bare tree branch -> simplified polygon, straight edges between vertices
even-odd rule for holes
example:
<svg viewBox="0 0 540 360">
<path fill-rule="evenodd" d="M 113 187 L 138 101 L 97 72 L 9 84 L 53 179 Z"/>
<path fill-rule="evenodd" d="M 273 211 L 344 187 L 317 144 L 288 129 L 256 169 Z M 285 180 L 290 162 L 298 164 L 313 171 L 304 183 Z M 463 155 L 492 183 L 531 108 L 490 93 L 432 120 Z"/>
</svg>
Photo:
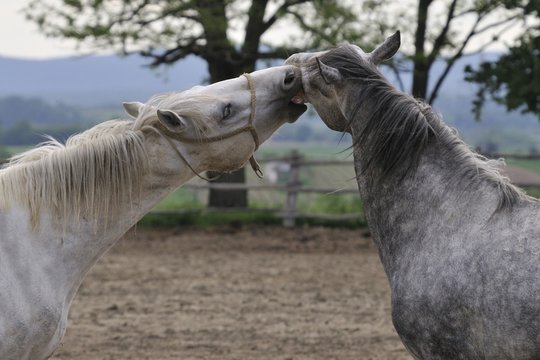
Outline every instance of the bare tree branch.
<svg viewBox="0 0 540 360">
<path fill-rule="evenodd" d="M 511 16 L 499 21 L 496 21 L 479 29 L 478 28 L 481 22 L 488 13 L 478 13 L 475 21 L 469 32 L 454 55 L 447 59 L 447 64 L 441 74 L 438 78 L 432 91 L 428 98 L 428 103 L 432 104 L 437 97 L 441 87 L 444 81 L 458 59 L 464 56 L 464 51 L 472 38 L 477 35 L 486 31 L 500 26 L 506 23 L 508 25 L 497 33 L 499 36 L 509 30 L 514 25 L 514 21 L 518 20 L 520 17 L 518 14 Z M 483 49 L 496 41 L 493 40 L 483 45 Z"/>
<path fill-rule="evenodd" d="M 450 28 L 451 23 L 455 17 L 454 14 L 458 0 L 453 0 L 449 8 L 444 26 L 443 27 L 434 42 L 432 50 L 427 58 L 429 67 L 435 60 L 439 54 L 441 49 L 444 45 L 447 40 L 447 36 Z"/>
<path fill-rule="evenodd" d="M 475 35 L 480 34 L 492 29 L 521 18 L 521 14 L 516 14 L 514 15 L 499 21 L 490 24 L 485 26 L 482 28 L 478 29 L 475 31 Z"/>
<path fill-rule="evenodd" d="M 468 34 L 457 51 L 447 62 L 447 64 L 442 74 L 438 78 L 433 90 L 428 98 L 428 103 L 432 105 L 436 98 L 441 87 L 443 82 L 454 65 L 456 60 L 460 58 L 465 48 L 470 40 L 475 34 L 476 29 L 484 15 L 478 14 L 476 19 Z"/>
<path fill-rule="evenodd" d="M 202 39 L 202 37 L 193 37 L 187 44 L 183 45 L 179 44 L 175 47 L 162 52 L 161 54 L 156 54 L 154 49 L 150 49 L 144 50 L 138 52 L 141 56 L 148 57 L 153 59 L 151 63 L 146 66 L 154 68 L 160 65 L 165 64 L 170 64 L 182 59 L 191 54 L 201 56 L 204 52 L 204 47 L 197 44 L 198 41 Z"/>
<path fill-rule="evenodd" d="M 293 0 L 289 1 L 286 1 L 274 12 L 265 23 L 264 28 L 265 26 L 265 31 L 269 29 L 281 16 L 282 14 L 286 13 L 291 6 L 298 5 L 300 4 L 309 2 L 309 0 Z"/>
</svg>

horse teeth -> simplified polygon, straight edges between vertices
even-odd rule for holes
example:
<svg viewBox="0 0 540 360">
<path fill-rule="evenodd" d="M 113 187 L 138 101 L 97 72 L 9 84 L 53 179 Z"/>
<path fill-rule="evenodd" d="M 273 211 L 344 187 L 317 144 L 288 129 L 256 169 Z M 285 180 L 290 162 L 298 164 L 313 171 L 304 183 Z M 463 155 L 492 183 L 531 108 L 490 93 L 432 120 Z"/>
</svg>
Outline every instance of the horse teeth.
<svg viewBox="0 0 540 360">
<path fill-rule="evenodd" d="M 292 97 L 290 101 L 295 104 L 304 104 L 305 100 L 304 96 L 303 91 L 298 92 L 296 95 Z"/>
</svg>

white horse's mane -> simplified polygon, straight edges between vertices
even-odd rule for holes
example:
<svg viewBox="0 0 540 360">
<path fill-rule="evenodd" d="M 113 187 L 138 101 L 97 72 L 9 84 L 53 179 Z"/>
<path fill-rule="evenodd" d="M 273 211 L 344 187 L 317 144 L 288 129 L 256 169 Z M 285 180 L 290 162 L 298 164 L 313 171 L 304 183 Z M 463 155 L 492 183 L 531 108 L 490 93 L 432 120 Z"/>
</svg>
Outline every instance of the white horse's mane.
<svg viewBox="0 0 540 360">
<path fill-rule="evenodd" d="M 35 148 L 13 157 L 9 161 L 0 171 L 0 210 L 16 205 L 26 207 L 30 212 L 31 224 L 34 229 L 38 226 L 42 208 L 51 209 L 53 218 L 62 219 L 63 225 L 70 219 L 78 220 L 84 218 L 95 221 L 99 218 L 113 220 L 118 208 L 123 201 L 138 197 L 141 189 L 141 180 L 148 168 L 147 153 L 144 146 L 144 126 L 156 126 L 157 120 L 156 109 L 169 109 L 188 119 L 196 136 L 204 137 L 211 114 L 204 110 L 206 104 L 218 100 L 211 97 L 198 95 L 184 96 L 179 92 L 154 96 L 139 109 L 139 114 L 135 120 L 112 120 L 104 122 L 69 138 L 64 145 L 52 138 Z"/>
<path fill-rule="evenodd" d="M 0 172 L 0 209 L 6 209 L 14 205 L 25 206 L 30 212 L 31 225 L 35 229 L 39 224 L 41 208 L 51 209 L 53 218 L 63 219 L 64 227 L 68 218 L 77 221 L 83 217 L 96 220 L 100 217 L 111 220 L 114 216 L 116 210 L 125 198 L 139 195 L 140 182 L 147 169 L 147 157 L 144 145 L 144 136 L 141 131 L 133 130 L 134 121 L 112 120 L 100 124 L 82 133 L 69 138 L 65 145 L 51 138 L 40 146 L 11 158 L 9 162 Z"/>
<path fill-rule="evenodd" d="M 140 129 L 146 124 L 150 123 L 156 119 L 156 109 L 162 109 L 174 111 L 187 120 L 193 125 L 194 134 L 191 136 L 202 138 L 206 136 L 209 129 L 204 124 L 211 124 L 213 119 L 211 112 L 202 110 L 210 104 L 218 102 L 220 98 L 215 96 L 201 95 L 188 95 L 187 97 L 185 92 L 176 92 L 156 95 L 149 99 L 150 100 L 139 109 L 139 113 L 135 120 L 134 128 Z"/>
</svg>

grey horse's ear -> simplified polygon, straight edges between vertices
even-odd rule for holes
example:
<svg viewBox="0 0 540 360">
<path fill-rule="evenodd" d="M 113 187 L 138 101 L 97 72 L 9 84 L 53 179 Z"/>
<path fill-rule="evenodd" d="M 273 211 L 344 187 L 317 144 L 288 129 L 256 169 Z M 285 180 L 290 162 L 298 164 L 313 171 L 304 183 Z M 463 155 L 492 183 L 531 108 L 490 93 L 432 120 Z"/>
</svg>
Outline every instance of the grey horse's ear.
<svg viewBox="0 0 540 360">
<path fill-rule="evenodd" d="M 170 131 L 175 133 L 179 133 L 183 131 L 186 127 L 185 123 L 181 116 L 174 112 L 170 110 L 157 110 L 157 115 L 160 122 Z"/>
<path fill-rule="evenodd" d="M 396 32 L 385 40 L 385 41 L 369 54 L 369 57 L 372 62 L 377 65 L 386 60 L 392 58 L 398 50 L 401 44 L 400 35 L 400 31 L 396 31 Z"/>
<path fill-rule="evenodd" d="M 324 81 L 328 84 L 333 84 L 340 81 L 342 77 L 339 71 L 336 69 L 325 64 L 317 57 L 316 59 L 319 69 L 319 71 Z"/>
<path fill-rule="evenodd" d="M 137 118 L 139 114 L 140 110 L 144 105 L 143 103 L 137 102 L 123 102 L 122 104 L 127 114 L 134 118 Z"/>
</svg>

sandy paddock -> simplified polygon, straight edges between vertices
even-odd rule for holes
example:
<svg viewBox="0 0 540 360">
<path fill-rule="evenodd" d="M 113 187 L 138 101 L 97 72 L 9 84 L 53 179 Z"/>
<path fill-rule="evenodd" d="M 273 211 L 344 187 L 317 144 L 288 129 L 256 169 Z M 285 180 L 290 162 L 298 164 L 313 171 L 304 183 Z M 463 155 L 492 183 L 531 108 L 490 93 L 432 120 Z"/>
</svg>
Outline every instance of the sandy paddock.
<svg viewBox="0 0 540 360">
<path fill-rule="evenodd" d="M 363 230 L 343 230 L 312 228 L 287 230 L 280 227 L 252 227 L 236 228 L 228 226 L 208 229 L 181 228 L 166 230 L 139 229 L 129 234 L 104 256 L 90 272 L 81 287 L 72 305 L 66 337 L 52 359 L 289 359 L 410 359 L 391 324 L 388 286 L 375 249 Z"/>
</svg>

